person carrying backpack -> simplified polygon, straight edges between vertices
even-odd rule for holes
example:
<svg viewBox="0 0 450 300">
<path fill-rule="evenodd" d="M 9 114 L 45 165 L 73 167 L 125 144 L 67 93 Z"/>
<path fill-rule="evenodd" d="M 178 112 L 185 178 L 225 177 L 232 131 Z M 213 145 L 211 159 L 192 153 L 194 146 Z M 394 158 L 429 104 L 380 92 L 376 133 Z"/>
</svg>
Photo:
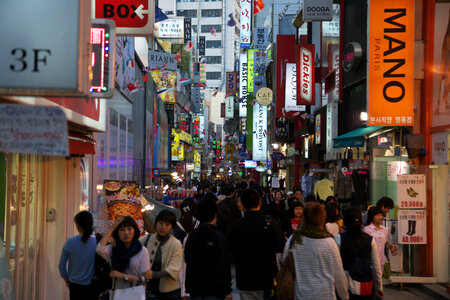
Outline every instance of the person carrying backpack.
<svg viewBox="0 0 450 300">
<path fill-rule="evenodd" d="M 348 281 L 350 299 L 372 299 L 373 288 L 378 298 L 382 298 L 384 294 L 382 282 L 382 273 L 379 260 L 376 241 L 371 236 L 361 230 L 362 226 L 362 213 L 359 207 L 351 206 L 344 213 L 344 224 L 347 229 L 343 234 L 336 236 L 335 240 L 339 247 L 343 264 L 344 272 Z"/>
</svg>

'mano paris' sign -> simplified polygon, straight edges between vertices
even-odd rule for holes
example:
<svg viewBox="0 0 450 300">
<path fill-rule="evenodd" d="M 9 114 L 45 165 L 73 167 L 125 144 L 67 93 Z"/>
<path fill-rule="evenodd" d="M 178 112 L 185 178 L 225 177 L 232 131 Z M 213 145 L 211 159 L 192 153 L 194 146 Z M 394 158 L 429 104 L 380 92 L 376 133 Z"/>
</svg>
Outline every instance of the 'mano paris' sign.
<svg viewBox="0 0 450 300">
<path fill-rule="evenodd" d="M 298 50 L 298 54 L 297 69 L 299 70 L 297 73 L 297 95 L 298 93 L 297 102 L 298 105 L 315 105 L 315 97 L 314 93 L 315 91 L 315 87 L 314 56 L 315 50 L 314 45 L 302 45 L 297 48 Z"/>
</svg>

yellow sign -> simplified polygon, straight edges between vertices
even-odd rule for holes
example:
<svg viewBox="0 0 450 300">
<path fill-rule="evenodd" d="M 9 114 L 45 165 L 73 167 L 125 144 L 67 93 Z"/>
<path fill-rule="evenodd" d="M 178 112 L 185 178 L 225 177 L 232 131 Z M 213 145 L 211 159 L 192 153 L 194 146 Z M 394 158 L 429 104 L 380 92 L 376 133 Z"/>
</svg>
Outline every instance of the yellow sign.
<svg viewBox="0 0 450 300">
<path fill-rule="evenodd" d="M 177 80 L 176 71 L 167 71 L 155 70 L 150 72 L 153 80 L 157 86 L 157 90 L 160 97 L 165 103 L 176 103 L 177 91 L 176 89 L 177 85 Z"/>
<path fill-rule="evenodd" d="M 368 57 L 369 61 L 368 70 L 368 78 L 369 126 L 413 126 L 414 76 L 414 31 L 415 1 L 409 0 L 372 0 L 370 3 L 369 42 Z"/>
<path fill-rule="evenodd" d="M 188 133 L 184 131 L 181 131 L 180 136 L 180 140 L 187 143 L 192 144 L 192 136 Z"/>
<path fill-rule="evenodd" d="M 183 161 L 184 159 L 184 146 L 180 141 L 180 134 L 176 133 L 176 129 L 172 129 L 172 136 L 173 138 L 171 147 L 171 151 L 172 161 Z"/>
<path fill-rule="evenodd" d="M 199 151 L 195 150 L 194 153 L 194 165 L 196 166 L 200 166 L 201 164 L 201 155 Z"/>
</svg>

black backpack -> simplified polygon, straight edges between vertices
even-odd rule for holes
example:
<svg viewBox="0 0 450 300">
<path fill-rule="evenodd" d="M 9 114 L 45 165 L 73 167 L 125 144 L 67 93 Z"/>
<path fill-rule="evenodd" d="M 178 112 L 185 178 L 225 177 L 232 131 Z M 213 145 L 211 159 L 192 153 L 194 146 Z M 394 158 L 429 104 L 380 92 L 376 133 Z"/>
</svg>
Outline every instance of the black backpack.
<svg viewBox="0 0 450 300">
<path fill-rule="evenodd" d="M 345 268 L 349 273 L 352 279 L 359 282 L 369 282 L 373 280 L 372 273 L 372 265 L 370 257 L 372 249 L 371 244 L 371 238 L 365 241 L 362 253 L 356 253 L 355 246 L 351 238 L 345 233 L 341 235 L 341 253 L 343 248 L 346 249 L 351 249 L 352 254 L 353 258 L 351 261 L 350 265 Z"/>
<path fill-rule="evenodd" d="M 93 289 L 94 287 L 96 297 L 99 297 L 107 291 L 112 289 L 112 278 L 109 276 L 111 271 L 111 266 L 103 257 L 96 253 L 95 256 L 95 262 L 94 275 L 92 281 Z M 97 242 L 100 240 L 97 236 Z"/>
</svg>

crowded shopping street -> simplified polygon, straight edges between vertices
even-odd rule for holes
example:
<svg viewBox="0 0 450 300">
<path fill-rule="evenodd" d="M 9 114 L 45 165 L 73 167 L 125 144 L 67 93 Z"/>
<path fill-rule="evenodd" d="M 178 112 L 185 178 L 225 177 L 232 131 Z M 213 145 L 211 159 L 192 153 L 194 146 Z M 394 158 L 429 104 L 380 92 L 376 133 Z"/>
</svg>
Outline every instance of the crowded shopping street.
<svg viewBox="0 0 450 300">
<path fill-rule="evenodd" d="M 450 299 L 450 166 L 450 0 L 0 0 L 0 242 L 0 300 L 309 300 Z"/>
</svg>

